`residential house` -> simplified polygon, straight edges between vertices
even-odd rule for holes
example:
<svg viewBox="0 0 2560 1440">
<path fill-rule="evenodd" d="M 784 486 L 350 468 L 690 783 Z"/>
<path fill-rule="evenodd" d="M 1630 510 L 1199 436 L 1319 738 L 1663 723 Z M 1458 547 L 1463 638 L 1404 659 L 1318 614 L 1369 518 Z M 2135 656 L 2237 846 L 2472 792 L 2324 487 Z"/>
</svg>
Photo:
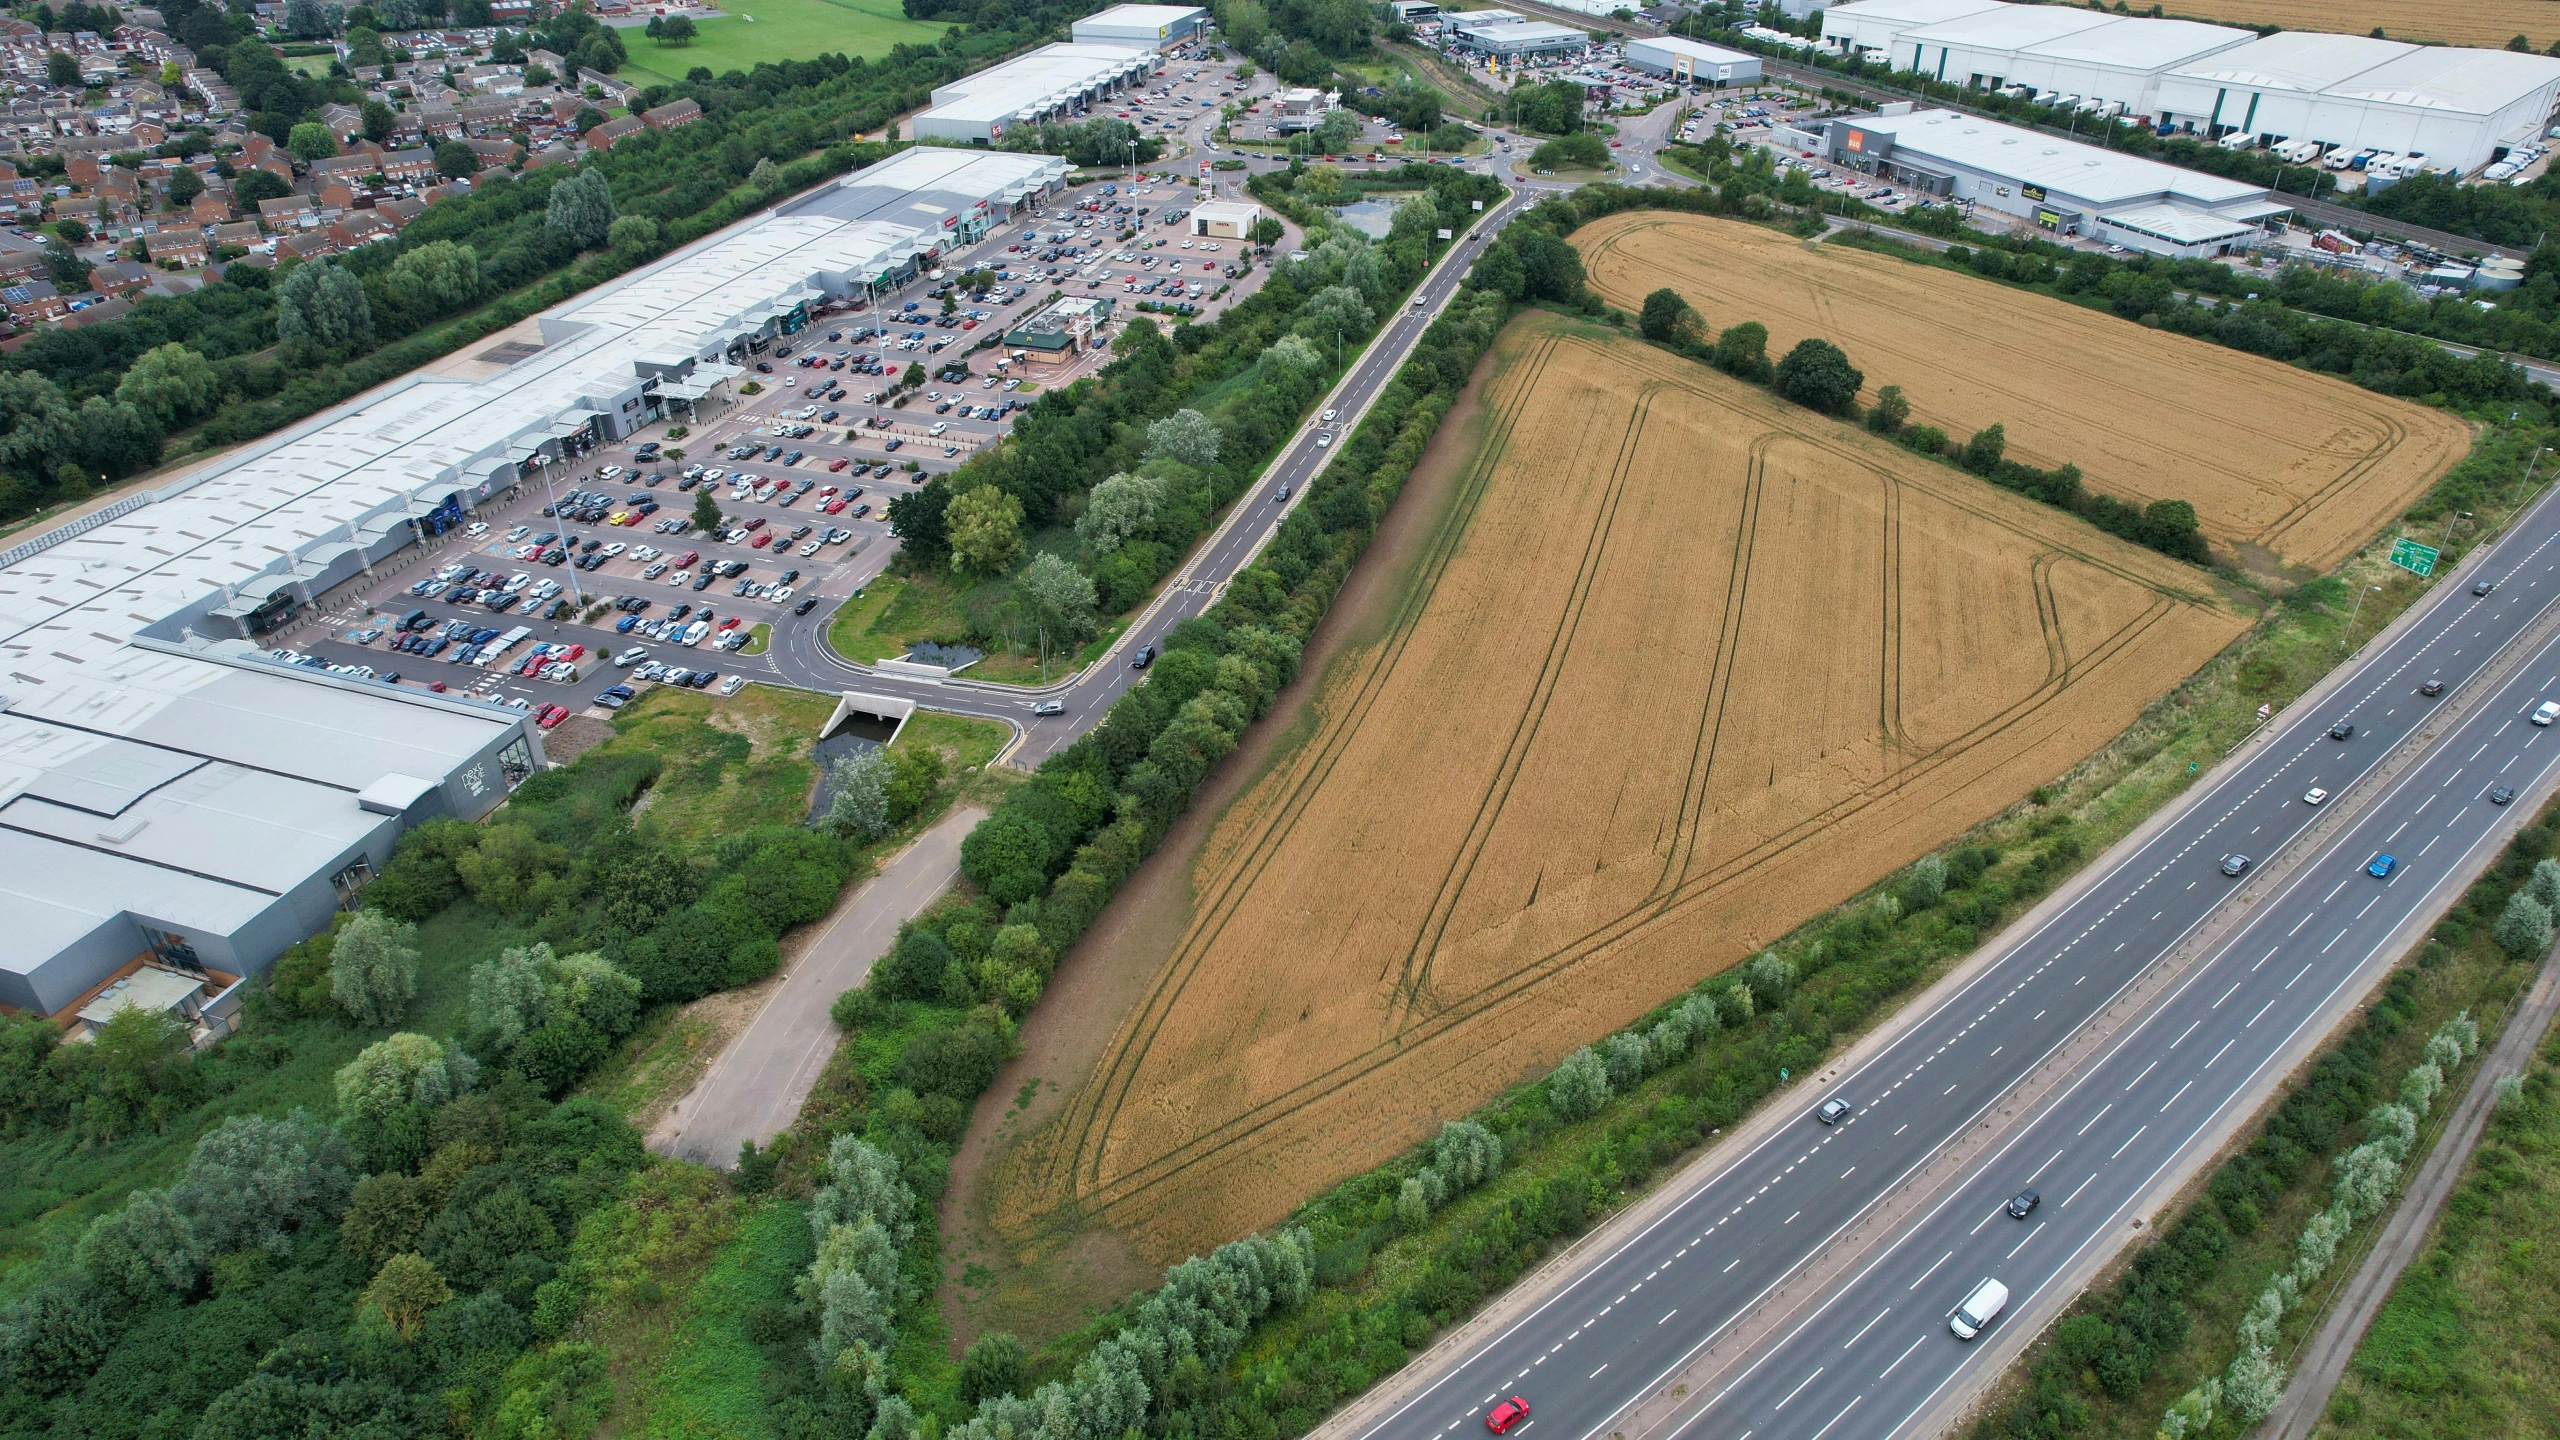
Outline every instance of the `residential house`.
<svg viewBox="0 0 2560 1440">
<path fill-rule="evenodd" d="M 315 226 L 320 223 L 316 202 L 312 196 L 298 194 L 259 201 L 260 219 L 268 229 L 278 231 Z"/>
<path fill-rule="evenodd" d="M 526 157 L 522 168 L 528 172 L 574 162 L 576 157 L 567 145 L 555 143 L 545 146 Z"/>
<path fill-rule="evenodd" d="M 45 273 L 40 250 L 31 247 L 25 249 L 0 251 L 0 285 L 16 284 L 40 277 Z"/>
<path fill-rule="evenodd" d="M 155 235 L 147 244 L 154 263 L 164 267 L 173 260 L 188 269 L 202 268 L 208 261 L 211 247 L 200 231 L 174 230 Z"/>
<path fill-rule="evenodd" d="M 68 313 L 68 303 L 49 280 L 32 279 L 0 289 L 0 304 L 4 304 L 12 318 L 24 327 L 54 321 Z"/>
<path fill-rule="evenodd" d="M 639 87 L 600 72 L 582 68 L 577 71 L 576 84 L 582 90 L 592 85 L 615 103 L 628 106 L 639 93 Z"/>
<path fill-rule="evenodd" d="M 60 322 L 61 328 L 76 329 L 121 318 L 133 309 L 131 300 L 123 295 L 111 295 L 106 298 L 70 312 L 63 316 Z"/>
<path fill-rule="evenodd" d="M 316 198 L 324 218 L 333 218 L 337 215 L 355 207 L 365 191 L 356 183 L 340 178 L 331 178 L 320 183 Z"/>
<path fill-rule="evenodd" d="M 153 278 L 149 270 L 141 264 L 129 261 L 110 261 L 93 267 L 90 278 L 91 287 L 104 294 L 113 295 L 128 294 L 149 287 Z"/>
<path fill-rule="evenodd" d="M 512 139 L 498 138 L 494 139 L 471 139 L 463 142 L 475 154 L 478 169 L 485 170 L 513 164 L 523 148 Z"/>
<path fill-rule="evenodd" d="M 380 162 L 375 155 L 360 150 L 353 153 L 329 157 L 313 162 L 309 168 L 310 177 L 324 187 L 332 182 L 342 182 L 352 185 L 361 185 L 380 169 Z"/>
<path fill-rule="evenodd" d="M 427 199 L 411 197 L 400 197 L 377 202 L 372 213 L 385 219 L 396 228 L 403 228 L 418 216 L 424 213 L 431 202 Z"/>
<path fill-rule="evenodd" d="M 299 260 L 315 258 L 333 253 L 339 248 L 334 238 L 324 230 L 288 235 L 277 242 L 274 253 L 278 260 L 293 259 Z"/>
<path fill-rule="evenodd" d="M 463 135 L 464 124 L 461 112 L 450 105 L 409 112 L 409 116 L 423 140 L 431 144 L 459 138 Z"/>
<path fill-rule="evenodd" d="M 582 143 L 590 150 L 608 150 L 619 141 L 631 135 L 644 132 L 648 128 L 642 118 L 625 115 L 589 129 L 582 138 Z"/>
<path fill-rule="evenodd" d="M 363 132 L 363 118 L 359 107 L 331 101 L 319 107 L 319 121 L 342 139 L 351 138 Z"/>
<path fill-rule="evenodd" d="M 493 24 L 498 26 L 521 27 L 529 24 L 533 18 L 533 0 L 489 0 L 488 10 Z"/>
<path fill-rule="evenodd" d="M 355 210 L 345 215 L 325 228 L 324 233 L 340 251 L 348 251 L 364 244 L 393 239 L 397 227 L 389 220 L 371 210 Z"/>
<path fill-rule="evenodd" d="M 703 112 L 698 102 L 688 98 L 682 98 L 644 112 L 641 118 L 653 130 L 667 131 L 702 119 Z"/>
<path fill-rule="evenodd" d="M 149 121 L 138 121 L 126 132 L 138 148 L 156 147 L 166 142 L 167 132 L 162 125 Z"/>
<path fill-rule="evenodd" d="M 215 247 L 237 246 L 249 249 L 259 249 L 268 243 L 259 224 L 253 220 L 217 224 L 212 228 L 211 241 Z"/>
<path fill-rule="evenodd" d="M 189 210 L 189 219 L 198 226 L 218 224 L 230 220 L 234 214 L 230 196 L 210 186 L 192 201 Z"/>
<path fill-rule="evenodd" d="M 554 76 L 564 78 L 573 73 L 573 69 L 562 56 L 544 49 L 535 48 L 525 51 L 527 65 L 540 65 Z"/>
<path fill-rule="evenodd" d="M 391 151 L 381 157 L 379 163 L 380 172 L 390 181 L 397 184 L 418 184 L 432 181 L 437 175 L 433 151 L 422 146 Z"/>
</svg>

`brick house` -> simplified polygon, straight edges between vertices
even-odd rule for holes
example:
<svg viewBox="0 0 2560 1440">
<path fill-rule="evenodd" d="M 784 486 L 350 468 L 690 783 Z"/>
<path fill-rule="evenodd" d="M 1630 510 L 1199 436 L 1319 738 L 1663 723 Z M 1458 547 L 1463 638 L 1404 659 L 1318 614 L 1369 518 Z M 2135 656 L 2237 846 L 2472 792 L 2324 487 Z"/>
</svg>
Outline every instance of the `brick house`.
<svg viewBox="0 0 2560 1440">
<path fill-rule="evenodd" d="M 356 210 L 326 227 L 323 233 L 342 251 L 352 250 L 361 245 L 393 238 L 397 229 L 388 219 L 370 210 Z"/>
<path fill-rule="evenodd" d="M 703 112 L 699 104 L 690 98 L 682 98 L 644 112 L 641 118 L 652 130 L 667 131 L 702 119 Z"/>
<path fill-rule="evenodd" d="M 594 127 L 587 131 L 581 141 L 589 150 L 608 150 L 621 140 L 649 129 L 640 117 L 624 116 Z"/>
<path fill-rule="evenodd" d="M 68 303 L 50 281 L 38 279 L 0 288 L 0 304 L 5 304 L 12 318 L 22 326 L 39 324 L 58 319 L 69 312 Z"/>
</svg>

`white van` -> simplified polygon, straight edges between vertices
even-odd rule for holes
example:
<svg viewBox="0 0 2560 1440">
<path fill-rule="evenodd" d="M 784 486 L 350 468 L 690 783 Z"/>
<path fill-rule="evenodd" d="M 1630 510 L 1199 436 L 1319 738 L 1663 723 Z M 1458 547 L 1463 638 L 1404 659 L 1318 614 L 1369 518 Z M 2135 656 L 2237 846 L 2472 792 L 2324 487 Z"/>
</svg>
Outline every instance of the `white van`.
<svg viewBox="0 0 2560 1440">
<path fill-rule="evenodd" d="M 1996 1279 L 1984 1279 L 1949 1316 L 1950 1329 L 1961 1339 L 1971 1341 L 2004 1309 L 2009 1297 L 2009 1290 Z"/>
<path fill-rule="evenodd" d="M 2542 703 L 2531 716 L 2531 723 L 2538 727 L 2548 727 L 2560 718 L 2560 701 Z"/>
</svg>

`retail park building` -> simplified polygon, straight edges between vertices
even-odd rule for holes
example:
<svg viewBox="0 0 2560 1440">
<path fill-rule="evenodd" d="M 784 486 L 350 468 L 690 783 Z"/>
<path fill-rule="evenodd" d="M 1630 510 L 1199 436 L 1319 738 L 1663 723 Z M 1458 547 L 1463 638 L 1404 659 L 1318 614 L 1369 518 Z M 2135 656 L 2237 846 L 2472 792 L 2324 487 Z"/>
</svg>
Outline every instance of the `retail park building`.
<svg viewBox="0 0 2560 1440">
<path fill-rule="evenodd" d="M 2516 52 L 2409 44 L 2353 35 L 2282 31 L 2262 38 L 2254 30 L 2056 5 L 2010 4 L 1995 0 L 1854 0 L 1823 11 L 1823 42 L 1836 53 L 1860 55 L 1969 89 L 2007 89 L 2091 113 L 2134 117 L 2160 128 L 2217 138 L 2237 136 L 2425 156 L 2431 167 L 2473 173 L 2544 129 L 2560 96 L 2560 59 Z"/>
<path fill-rule="evenodd" d="M 1200 34 L 1208 24 L 1208 12 L 1199 8 L 1156 5 L 1121 5 L 1075 22 L 1070 43 L 1048 45 L 934 89 L 929 106 L 910 121 L 913 138 L 990 146 L 1018 127 L 1083 118 L 1094 105 L 1139 83 L 1163 68 L 1163 52 Z"/>
<path fill-rule="evenodd" d="M 416 375 L 0 553 L 0 912 L 0 1006 L 52 1015 L 145 1003 L 220 1027 L 238 986 L 355 899 L 408 827 L 439 815 L 479 819 L 546 761 L 523 711 L 279 662 L 257 643 L 303 613 L 328 610 L 376 571 L 459 525 L 482 503 L 648 424 L 718 399 L 756 355 L 830 308 L 894 291 L 946 252 L 1056 189 L 1067 170 L 1054 156 L 912 148 L 540 314 L 537 350 L 485 379 Z"/>
</svg>

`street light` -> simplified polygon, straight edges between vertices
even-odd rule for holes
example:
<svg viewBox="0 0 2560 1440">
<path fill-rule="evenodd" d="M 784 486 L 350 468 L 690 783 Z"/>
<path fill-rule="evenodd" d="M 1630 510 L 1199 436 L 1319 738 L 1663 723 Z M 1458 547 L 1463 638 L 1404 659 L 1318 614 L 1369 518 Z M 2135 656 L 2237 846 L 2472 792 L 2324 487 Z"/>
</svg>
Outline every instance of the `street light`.
<svg viewBox="0 0 2560 1440">
<path fill-rule="evenodd" d="M 2351 609 L 2350 621 L 2341 634 L 2338 649 L 2343 650 L 2348 639 L 2353 632 L 2363 599 L 2369 593 L 2378 591 L 2381 587 L 2377 584 L 2369 584 L 2359 590 L 2355 604 Z"/>
<path fill-rule="evenodd" d="M 568 538 L 565 522 L 561 517 L 551 478 L 551 467 L 558 463 L 557 456 L 544 456 L 539 471 L 555 521 L 561 521 L 560 536 L 564 543 Z M 568 565 L 570 571 L 569 579 L 572 595 L 582 610 L 584 605 L 582 588 L 576 578 L 576 566 L 572 563 Z"/>
</svg>

